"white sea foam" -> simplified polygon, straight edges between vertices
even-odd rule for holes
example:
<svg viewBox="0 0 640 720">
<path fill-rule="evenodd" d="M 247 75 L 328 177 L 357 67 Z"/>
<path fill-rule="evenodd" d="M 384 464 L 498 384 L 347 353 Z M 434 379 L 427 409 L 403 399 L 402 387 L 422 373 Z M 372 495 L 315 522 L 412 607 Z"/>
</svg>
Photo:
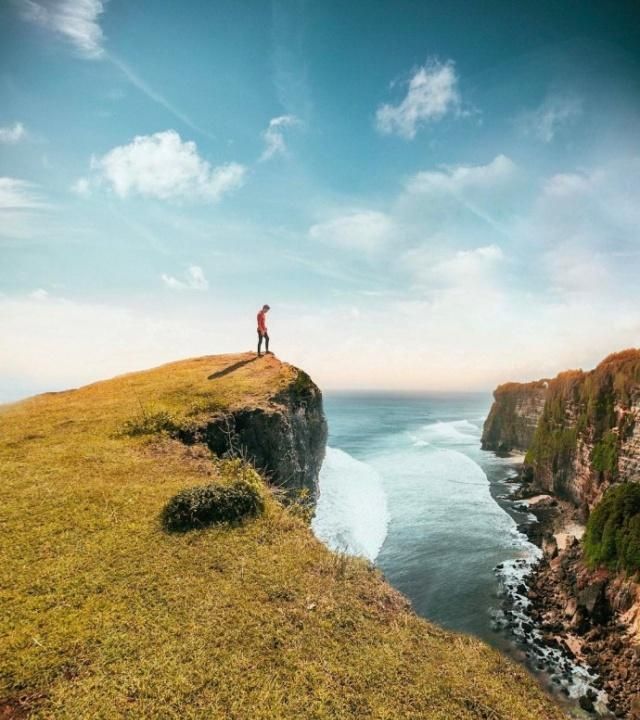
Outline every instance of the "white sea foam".
<svg viewBox="0 0 640 720">
<path fill-rule="evenodd" d="M 476 445 L 478 441 L 479 429 L 477 426 L 465 419 L 447 422 L 439 421 L 425 425 L 416 432 L 410 435 L 416 446 L 422 446 L 425 444 L 431 444 L 439 446 L 472 445 Z"/>
<path fill-rule="evenodd" d="M 369 465 L 357 460 L 342 450 L 328 447 L 320 475 L 320 493 L 312 526 L 315 535 L 332 549 L 366 557 L 371 561 L 375 560 L 386 538 L 389 519 L 386 495 L 380 475 Z"/>
</svg>

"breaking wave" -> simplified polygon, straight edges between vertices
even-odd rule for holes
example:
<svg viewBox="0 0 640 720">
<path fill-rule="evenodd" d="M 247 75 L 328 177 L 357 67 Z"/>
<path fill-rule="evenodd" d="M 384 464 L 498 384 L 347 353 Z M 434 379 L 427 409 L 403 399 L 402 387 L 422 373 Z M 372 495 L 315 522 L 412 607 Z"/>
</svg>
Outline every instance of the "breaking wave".
<svg viewBox="0 0 640 720">
<path fill-rule="evenodd" d="M 386 538 L 389 521 L 387 499 L 381 476 L 369 465 L 357 460 L 343 450 L 327 447 L 326 455 L 320 474 L 320 493 L 312 526 L 315 535 L 332 549 L 364 557 L 374 562 Z"/>
</svg>

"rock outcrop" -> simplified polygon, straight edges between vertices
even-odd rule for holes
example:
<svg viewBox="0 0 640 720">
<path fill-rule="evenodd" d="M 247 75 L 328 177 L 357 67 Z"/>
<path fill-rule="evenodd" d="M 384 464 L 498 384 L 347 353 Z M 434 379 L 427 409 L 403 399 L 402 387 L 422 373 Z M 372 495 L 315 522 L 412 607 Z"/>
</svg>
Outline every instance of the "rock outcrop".
<svg viewBox="0 0 640 720">
<path fill-rule="evenodd" d="M 636 720 L 640 717 L 640 646 L 638 642 L 638 624 L 640 620 L 640 588 L 633 580 L 605 569 L 590 569 L 583 563 L 581 545 L 576 540 L 558 554 L 547 552 L 529 582 L 530 617 L 542 630 L 549 642 L 562 648 L 571 657 L 575 656 L 600 675 L 603 688 L 607 695 L 609 708 L 616 716 Z"/>
<path fill-rule="evenodd" d="M 494 402 L 484 425 L 481 448 L 501 453 L 507 453 L 515 450 L 525 452 L 531 445 L 538 422 L 543 412 L 548 385 L 547 379 L 526 383 L 507 383 L 499 386 L 494 392 Z"/>
<path fill-rule="evenodd" d="M 241 456 L 248 460 L 274 485 L 294 494 L 302 490 L 308 491 L 311 500 L 315 500 L 318 490 L 318 479 L 325 452 L 328 431 L 323 409 L 321 391 L 304 371 L 291 367 L 292 375 L 287 385 L 278 389 L 257 403 L 233 406 L 203 418 L 178 435 L 186 443 L 205 442 L 215 454 L 222 457 Z"/>
<path fill-rule="evenodd" d="M 323 412 L 321 391 L 303 371 L 297 370 L 297 375 L 290 385 L 273 396 L 265 406 L 240 408 L 211 419 L 203 429 L 206 443 L 218 455 L 237 453 L 243 455 L 275 485 L 290 491 L 308 490 L 312 498 L 316 498 L 318 487 L 318 477 L 324 457 L 327 437 L 327 423 Z"/>
</svg>

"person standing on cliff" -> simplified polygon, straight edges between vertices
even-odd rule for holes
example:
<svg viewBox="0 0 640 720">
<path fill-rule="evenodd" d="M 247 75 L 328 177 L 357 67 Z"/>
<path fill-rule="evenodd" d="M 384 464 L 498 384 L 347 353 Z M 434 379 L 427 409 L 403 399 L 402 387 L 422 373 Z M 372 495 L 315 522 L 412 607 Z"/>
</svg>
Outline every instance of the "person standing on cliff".
<svg viewBox="0 0 640 720">
<path fill-rule="evenodd" d="M 265 304 L 257 315 L 257 322 L 258 344 L 257 353 L 260 358 L 261 354 L 262 341 L 265 340 L 265 354 L 269 354 L 269 337 L 266 324 L 266 314 L 270 309 L 270 305 Z"/>
</svg>

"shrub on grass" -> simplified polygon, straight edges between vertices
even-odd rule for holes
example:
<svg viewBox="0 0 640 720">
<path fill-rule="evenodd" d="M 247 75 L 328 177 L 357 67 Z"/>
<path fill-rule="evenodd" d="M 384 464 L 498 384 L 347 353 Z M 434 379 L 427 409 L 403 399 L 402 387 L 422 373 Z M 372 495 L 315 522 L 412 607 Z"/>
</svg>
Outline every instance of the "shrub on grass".
<svg viewBox="0 0 640 720">
<path fill-rule="evenodd" d="M 586 558 L 591 565 L 605 565 L 614 569 L 632 572 L 640 570 L 640 483 L 625 483 L 610 488 L 592 512 L 587 525 L 584 545 Z"/>
<path fill-rule="evenodd" d="M 162 517 L 163 525 L 167 530 L 180 532 L 203 527 L 217 523 L 238 521 L 261 514 L 264 508 L 264 497 L 258 483 L 241 476 L 228 484 L 212 484 L 183 490 L 170 500 L 163 510 Z"/>
<path fill-rule="evenodd" d="M 150 411 L 143 410 L 139 415 L 124 422 L 122 428 L 122 434 L 134 437 L 137 436 L 164 433 L 174 435 L 180 428 L 179 424 L 175 416 L 166 410 Z"/>
</svg>

